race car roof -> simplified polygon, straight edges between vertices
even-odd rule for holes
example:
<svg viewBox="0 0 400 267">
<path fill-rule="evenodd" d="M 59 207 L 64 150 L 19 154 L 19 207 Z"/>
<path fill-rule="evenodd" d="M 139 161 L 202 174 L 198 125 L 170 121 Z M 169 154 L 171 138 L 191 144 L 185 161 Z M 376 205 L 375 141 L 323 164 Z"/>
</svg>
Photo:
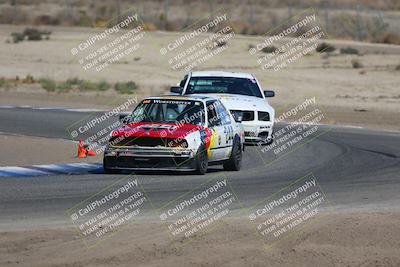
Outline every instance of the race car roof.
<svg viewBox="0 0 400 267">
<path fill-rule="evenodd" d="M 234 72 L 216 71 L 195 71 L 197 72 L 192 72 L 191 75 L 193 77 L 224 77 L 243 78 L 252 79 L 254 78 L 252 74 L 246 73 Z"/>
</svg>

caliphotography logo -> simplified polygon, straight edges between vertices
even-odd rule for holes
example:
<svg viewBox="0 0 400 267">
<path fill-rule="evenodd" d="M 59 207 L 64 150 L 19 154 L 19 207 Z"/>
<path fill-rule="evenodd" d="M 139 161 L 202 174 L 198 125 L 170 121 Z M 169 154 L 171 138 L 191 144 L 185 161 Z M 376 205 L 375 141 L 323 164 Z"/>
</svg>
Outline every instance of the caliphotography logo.
<svg viewBox="0 0 400 267">
<path fill-rule="evenodd" d="M 321 39 L 327 38 L 326 34 L 321 26 L 315 10 L 312 7 L 290 18 L 278 26 L 269 31 L 263 40 L 255 45 L 254 47 L 250 47 L 249 52 L 250 56 L 258 56 L 257 63 L 261 68 L 263 70 L 269 70 L 278 71 L 297 61 L 302 57 L 314 52 L 317 48 Z M 260 56 L 261 53 L 267 53 L 263 56 Z"/>
<path fill-rule="evenodd" d="M 120 113 L 131 112 L 138 102 L 137 96 L 131 96 L 116 106 L 109 110 L 101 112 L 94 112 L 68 126 L 66 129 L 72 140 L 78 141 L 82 140 L 87 147 L 87 151 L 93 151 L 98 155 L 102 154 L 110 140 L 113 131 L 119 129 L 131 119 L 129 115 L 123 120 L 119 120 Z M 128 137 L 124 135 L 123 137 L 115 141 L 116 144 L 124 141 Z M 136 120 L 132 118 L 132 121 Z"/>
<path fill-rule="evenodd" d="M 216 11 L 211 17 L 206 17 L 199 20 L 188 27 L 181 30 L 183 33 L 176 39 L 162 47 L 159 52 L 162 57 L 166 59 L 172 70 L 178 71 L 183 70 L 187 72 L 193 69 L 197 69 L 210 60 L 229 49 L 230 44 L 236 36 L 234 27 L 227 13 L 224 9 Z"/>
<path fill-rule="evenodd" d="M 283 158 L 290 153 L 297 151 L 300 153 L 303 147 L 311 142 L 319 140 L 317 139 L 332 130 L 331 120 L 317 102 L 316 96 L 304 99 L 301 103 L 292 106 L 281 113 L 278 113 L 274 123 L 274 132 L 272 135 L 273 142 L 269 144 L 266 144 L 262 141 L 255 142 L 255 146 L 251 147 L 251 149 L 257 152 L 261 160 L 267 165 L 271 164 L 278 160 Z"/>
<path fill-rule="evenodd" d="M 224 175 L 213 175 L 213 177 L 204 183 L 158 209 L 159 217 L 161 221 L 166 225 L 171 241 L 176 248 L 179 249 L 202 236 L 218 230 L 222 226 L 224 219 L 230 216 L 234 209 L 240 208 L 240 202 L 232 188 L 229 184 L 228 178 Z"/>
<path fill-rule="evenodd" d="M 292 235 L 300 229 L 311 223 L 315 218 L 319 218 L 322 214 L 326 214 L 331 211 L 332 207 L 318 183 L 314 175 L 311 173 L 293 182 L 271 196 L 259 202 L 252 208 L 248 217 L 252 225 L 254 225 L 257 235 L 265 242 L 266 248 L 269 248 L 279 241 Z"/>
<path fill-rule="evenodd" d="M 138 178 L 132 174 L 119 180 L 112 185 L 70 208 L 67 212 L 76 229 L 87 247 L 92 247 L 101 241 L 105 240 L 115 234 L 130 223 L 142 215 L 145 209 L 150 209 L 149 201 L 144 190 L 139 184 Z"/>
<path fill-rule="evenodd" d="M 95 33 L 87 39 L 73 47 L 71 50 L 71 55 L 79 60 L 78 61 L 83 70 L 90 71 L 101 72 L 113 64 L 119 64 L 139 54 L 141 49 L 143 49 L 142 40 L 146 35 L 146 27 L 133 6 L 116 17 L 107 22 L 105 28 L 101 28 Z"/>
</svg>

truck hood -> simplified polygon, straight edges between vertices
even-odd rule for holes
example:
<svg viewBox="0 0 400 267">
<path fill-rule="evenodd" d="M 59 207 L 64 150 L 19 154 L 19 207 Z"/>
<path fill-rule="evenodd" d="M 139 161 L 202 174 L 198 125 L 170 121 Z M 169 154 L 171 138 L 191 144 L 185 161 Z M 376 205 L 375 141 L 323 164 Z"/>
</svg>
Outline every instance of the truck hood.
<svg viewBox="0 0 400 267">
<path fill-rule="evenodd" d="M 270 106 L 266 100 L 262 98 L 249 96 L 230 94 L 206 94 L 220 99 L 226 107 L 230 110 L 246 110 L 259 111 L 263 111 L 271 113 L 274 113 L 274 109 Z"/>
<path fill-rule="evenodd" d="M 142 122 L 140 123 L 132 123 L 116 129 L 111 133 L 112 137 L 142 137 L 165 138 L 184 138 L 188 135 L 196 131 L 204 129 L 204 127 L 199 125 L 187 124 L 180 125 L 169 123 L 160 123 Z"/>
</svg>

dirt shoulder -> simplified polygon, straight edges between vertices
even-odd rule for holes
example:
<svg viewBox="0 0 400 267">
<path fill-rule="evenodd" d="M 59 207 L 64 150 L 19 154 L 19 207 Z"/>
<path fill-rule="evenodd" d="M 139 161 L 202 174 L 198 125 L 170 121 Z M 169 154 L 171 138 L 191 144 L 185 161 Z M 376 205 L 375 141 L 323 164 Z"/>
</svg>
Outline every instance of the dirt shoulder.
<svg viewBox="0 0 400 267">
<path fill-rule="evenodd" d="M 87 249 L 75 230 L 69 229 L 51 229 L 4 232 L 0 232 L 0 266 L 123 266 L 150 266 L 311 266 L 400 266 L 400 251 L 399 234 L 400 212 L 365 212 L 363 213 L 354 213 L 332 214 L 316 218 L 300 230 L 266 249 L 262 240 L 258 237 L 246 219 L 233 218 L 225 220 L 222 226 L 209 233 L 199 237 L 179 250 L 169 241 L 166 226 L 158 223 L 143 222 L 132 224 L 93 248 Z"/>
<path fill-rule="evenodd" d="M 0 135 L 0 146 L 5 153 L 0 153 L 0 166 L 17 166 L 41 164 L 58 164 L 78 162 L 83 162 L 87 163 L 100 162 L 100 156 L 83 158 L 83 159 L 76 157 L 77 153 L 77 144 L 71 141 L 60 139 L 33 137 L 22 136 L 4 135 Z"/>
<path fill-rule="evenodd" d="M 36 90 L 32 88 L 22 88 L 19 90 L 0 90 L 0 105 L 43 107 L 57 107 L 87 109 L 107 109 L 112 107 L 112 103 L 128 98 L 133 96 L 124 96 L 112 94 L 82 93 L 83 94 L 69 93 L 48 93 L 43 90 L 39 89 Z"/>
</svg>

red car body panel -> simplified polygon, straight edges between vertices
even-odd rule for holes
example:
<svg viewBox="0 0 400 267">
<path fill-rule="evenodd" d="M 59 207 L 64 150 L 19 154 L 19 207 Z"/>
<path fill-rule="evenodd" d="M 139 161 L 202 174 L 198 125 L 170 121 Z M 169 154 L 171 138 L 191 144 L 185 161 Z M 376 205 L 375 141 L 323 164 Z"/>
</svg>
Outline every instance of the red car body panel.
<svg viewBox="0 0 400 267">
<path fill-rule="evenodd" d="M 143 122 L 138 123 L 133 123 L 129 124 L 117 129 L 112 132 L 112 137 L 145 137 L 160 138 L 179 139 L 183 139 L 188 135 L 194 132 L 199 131 L 204 131 L 205 135 L 203 136 L 206 149 L 208 149 L 210 145 L 210 141 L 212 133 L 210 129 L 199 125 L 189 124 L 183 124 L 179 125 L 174 123 L 161 123 Z"/>
<path fill-rule="evenodd" d="M 133 123 L 117 129 L 113 131 L 112 136 L 114 137 L 118 137 L 122 136 L 127 137 L 139 137 L 146 136 L 144 137 L 163 138 L 184 138 L 189 134 L 196 131 L 205 129 L 204 127 L 199 125 L 187 124 L 179 125 L 171 123 L 159 123 L 143 122 L 138 123 Z"/>
</svg>

